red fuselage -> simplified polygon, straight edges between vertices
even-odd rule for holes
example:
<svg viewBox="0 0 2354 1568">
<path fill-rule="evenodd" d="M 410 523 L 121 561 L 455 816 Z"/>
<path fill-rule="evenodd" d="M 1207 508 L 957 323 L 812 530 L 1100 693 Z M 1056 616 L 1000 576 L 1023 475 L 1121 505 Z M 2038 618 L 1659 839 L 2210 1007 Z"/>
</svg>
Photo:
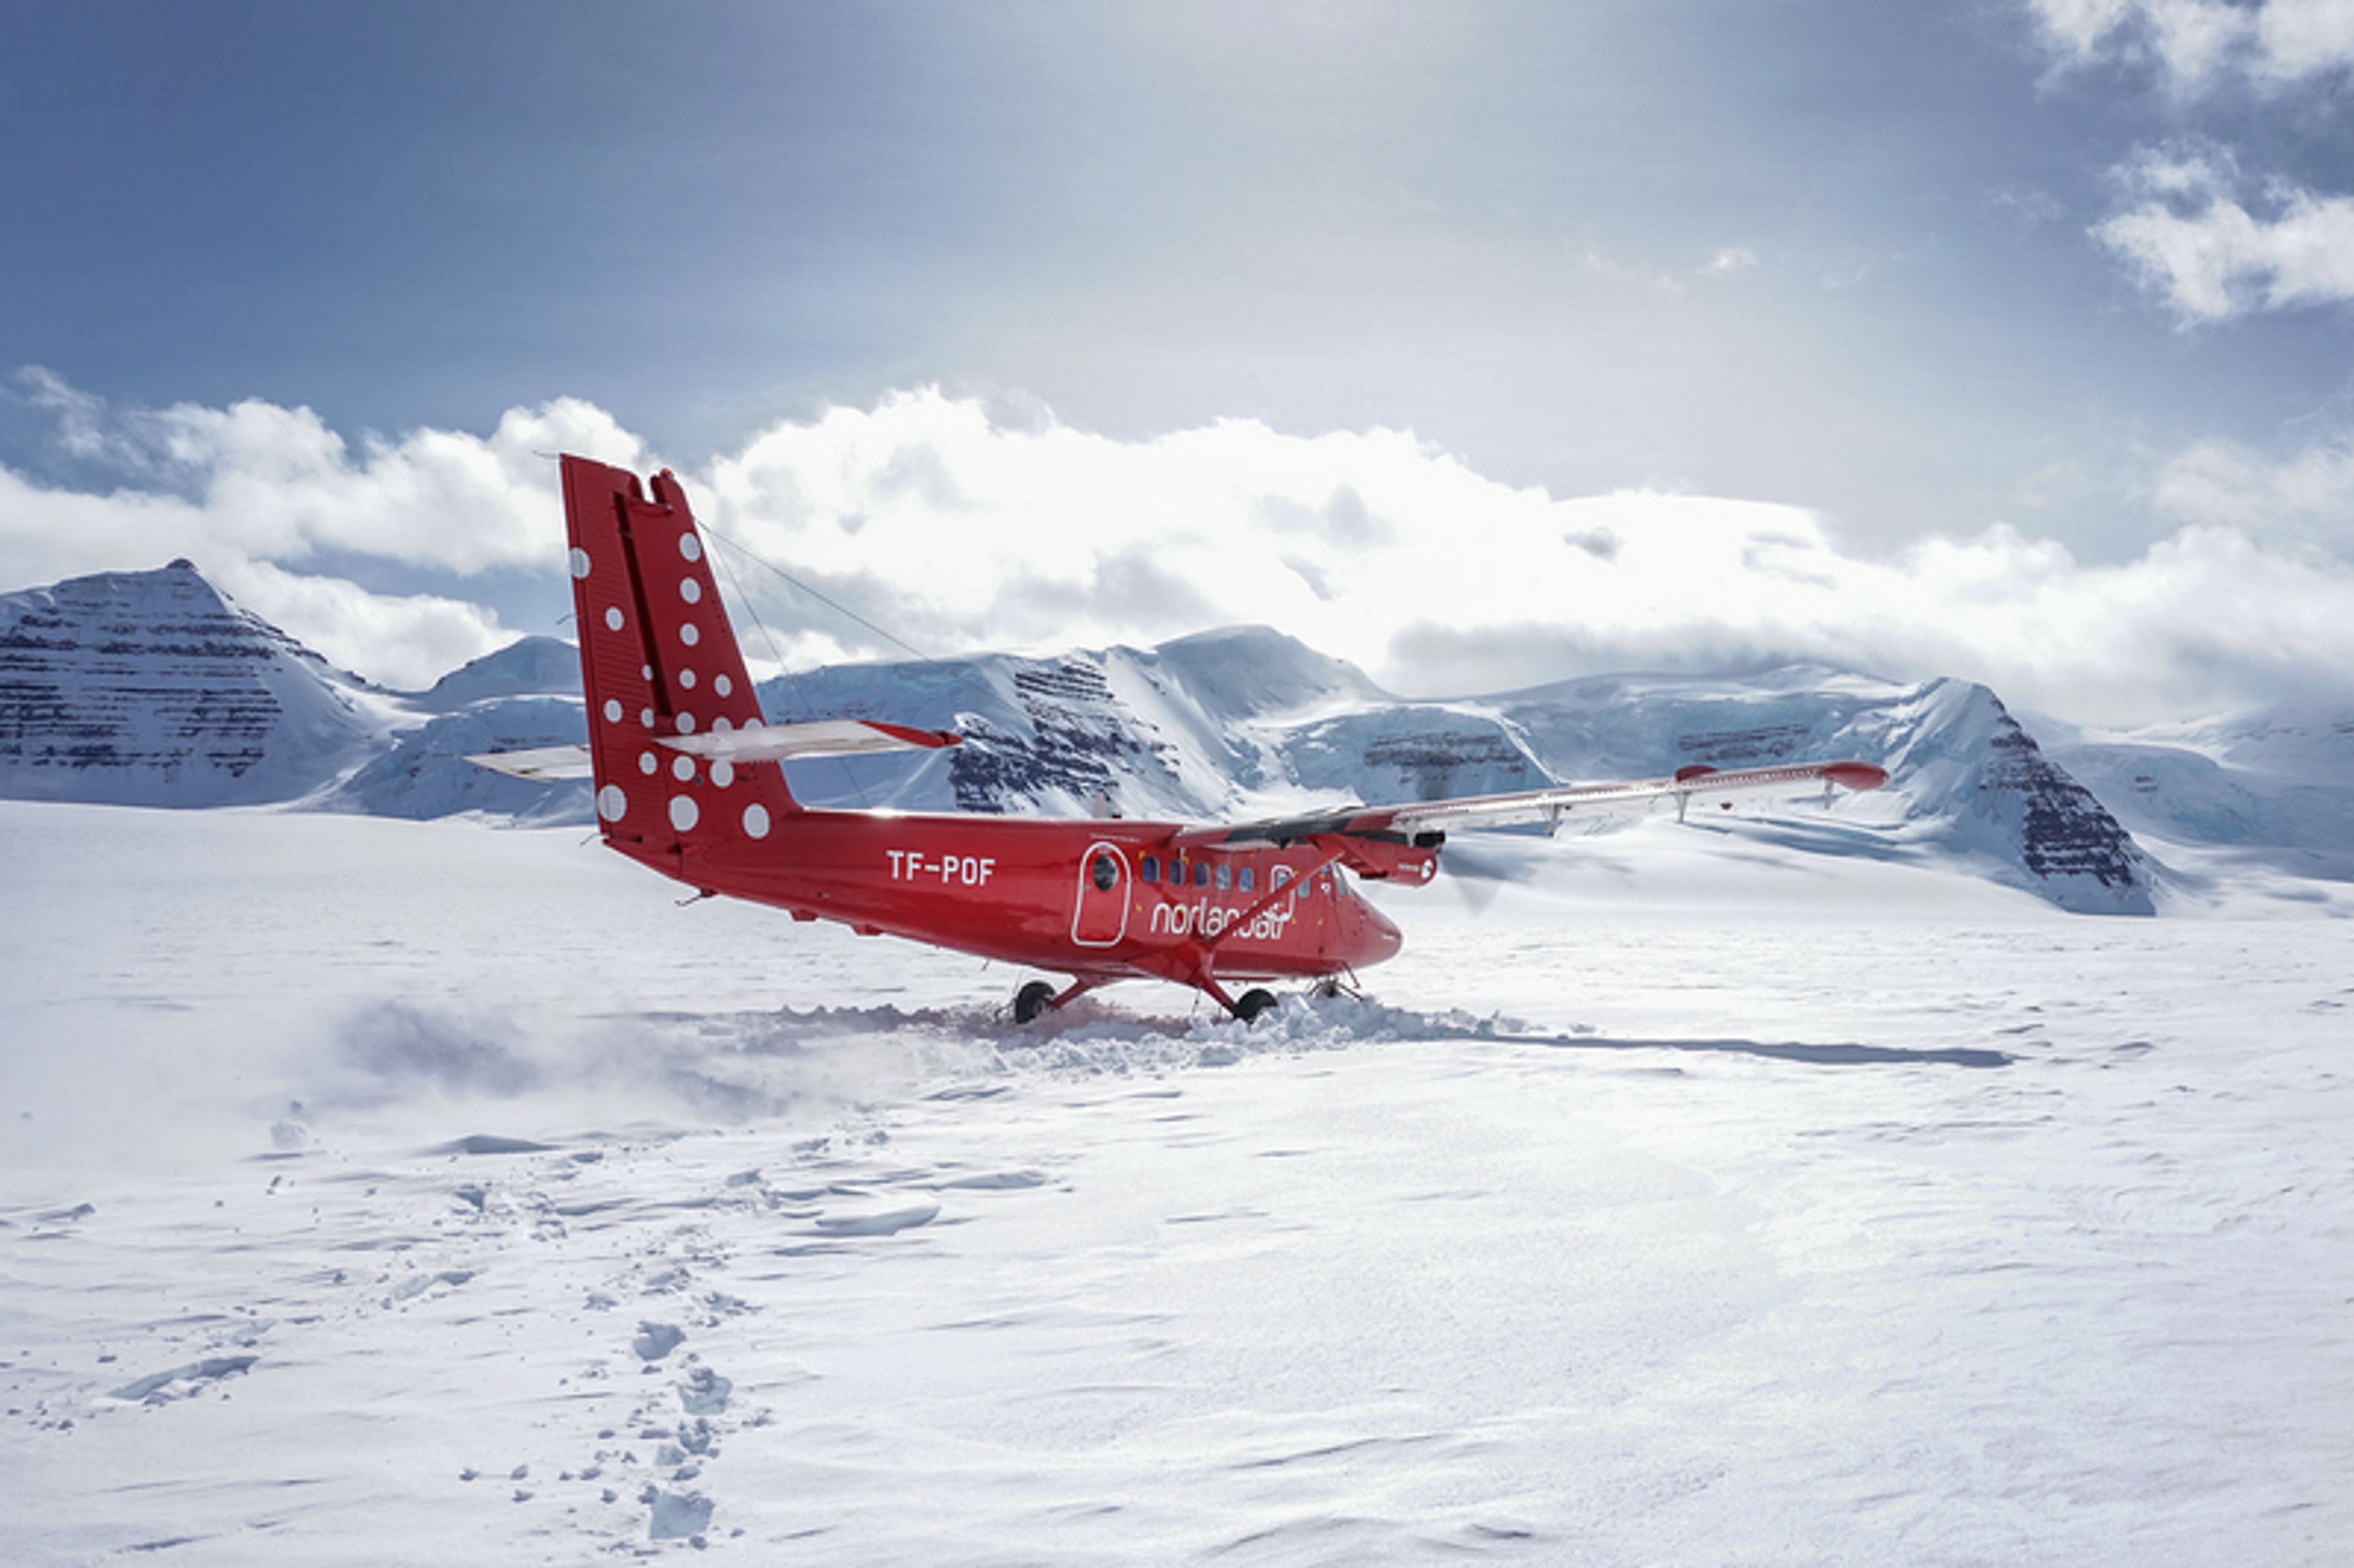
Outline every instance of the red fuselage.
<svg viewBox="0 0 2354 1568">
<path fill-rule="evenodd" d="M 1055 821 L 970 815 L 923 815 L 801 810 L 780 815 L 764 840 L 706 853 L 688 844 L 608 834 L 613 847 L 696 888 L 778 906 L 802 919 L 830 918 L 865 934 L 886 934 L 1094 980 L 1148 976 L 1198 985 L 1206 979 L 1260 980 L 1326 976 L 1383 961 L 1400 949 L 1398 928 L 1349 887 L 1329 854 L 1311 844 L 1210 851 L 1178 844 L 1179 825 L 1117 821 Z"/>
</svg>

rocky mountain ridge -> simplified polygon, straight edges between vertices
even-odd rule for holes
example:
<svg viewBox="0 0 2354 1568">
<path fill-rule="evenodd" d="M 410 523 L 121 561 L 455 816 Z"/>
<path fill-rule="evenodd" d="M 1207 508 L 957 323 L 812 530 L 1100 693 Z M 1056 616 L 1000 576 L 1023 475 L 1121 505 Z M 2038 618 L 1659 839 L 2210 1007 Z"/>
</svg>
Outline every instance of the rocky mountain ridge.
<svg viewBox="0 0 2354 1568">
<path fill-rule="evenodd" d="M 967 744 L 942 755 L 797 763 L 793 788 L 809 804 L 1217 821 L 1357 800 L 1375 802 L 1532 789 L 1550 781 L 1658 775 L 1689 764 L 1746 767 L 1801 757 L 1853 757 L 1891 768 L 1888 789 L 1819 807 L 1742 811 L 1740 832 L 1811 853 L 1946 860 L 2084 913 L 2150 913 L 2158 866 L 2133 834 L 2137 825 L 2196 838 L 2202 821 L 2317 832 L 2333 807 L 2326 758 L 2313 779 L 2264 794 L 2265 810 L 2215 813 L 2212 799 L 2248 789 L 2231 757 L 2183 751 L 2187 739 L 2067 736 L 2055 756 L 1983 685 L 1946 678 L 1906 685 L 1813 665 L 1732 676 L 1610 675 L 1457 702 L 1398 699 L 1348 665 L 1263 627 L 1209 631 L 1151 647 L 829 667 L 766 682 L 762 700 L 773 720 L 857 715 L 961 731 Z M 0 796 L 180 806 L 295 802 L 315 809 L 424 818 L 469 811 L 525 822 L 589 821 L 586 784 L 535 785 L 472 768 L 465 753 L 578 741 L 584 734 L 574 652 L 557 639 L 528 638 L 452 673 L 427 693 L 389 694 L 335 669 L 176 563 L 157 572 L 105 574 L 0 598 Z M 2316 861 L 2354 874 L 2352 853 Z"/>
<path fill-rule="evenodd" d="M 284 800 L 308 792 L 324 777 L 364 758 L 383 730 L 382 694 L 227 599 L 184 558 L 154 572 L 101 574 L 0 597 L 0 795 L 126 804 L 222 805 Z"/>
</svg>

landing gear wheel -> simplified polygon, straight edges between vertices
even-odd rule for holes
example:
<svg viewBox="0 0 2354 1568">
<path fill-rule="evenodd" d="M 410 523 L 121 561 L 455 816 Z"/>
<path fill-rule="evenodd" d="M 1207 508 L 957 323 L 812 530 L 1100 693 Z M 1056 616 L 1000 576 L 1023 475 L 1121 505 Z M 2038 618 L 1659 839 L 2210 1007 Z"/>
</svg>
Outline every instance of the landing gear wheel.
<svg viewBox="0 0 2354 1568">
<path fill-rule="evenodd" d="M 1278 999 L 1267 990 L 1255 988 L 1245 992 L 1236 1000 L 1234 1009 L 1235 1016 L 1246 1022 L 1277 1006 Z"/>
<path fill-rule="evenodd" d="M 1032 981 L 1020 988 L 1013 1000 L 1013 1020 L 1018 1024 L 1029 1024 L 1050 1010 L 1057 989 L 1050 983 L 1043 981 Z"/>
</svg>

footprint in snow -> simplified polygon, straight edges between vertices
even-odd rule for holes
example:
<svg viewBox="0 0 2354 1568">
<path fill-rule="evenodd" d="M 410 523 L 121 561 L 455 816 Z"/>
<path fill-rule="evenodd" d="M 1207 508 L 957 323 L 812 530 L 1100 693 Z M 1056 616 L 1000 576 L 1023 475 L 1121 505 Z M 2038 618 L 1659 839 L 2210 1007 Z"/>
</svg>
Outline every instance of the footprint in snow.
<svg viewBox="0 0 2354 1568">
<path fill-rule="evenodd" d="M 127 1402 L 158 1404 L 192 1395 L 215 1381 L 249 1371 L 260 1359 L 252 1355 L 209 1358 L 135 1380 L 111 1392 L 108 1397 Z"/>
<path fill-rule="evenodd" d="M 698 1366 L 676 1385 L 684 1414 L 691 1416 L 706 1417 L 723 1413 L 727 1406 L 733 1387 L 732 1382 L 706 1366 Z"/>
<path fill-rule="evenodd" d="M 631 1340 L 631 1347 L 643 1361 L 652 1362 L 660 1361 L 683 1342 L 686 1337 L 683 1330 L 673 1324 L 642 1320 L 640 1333 Z"/>
</svg>

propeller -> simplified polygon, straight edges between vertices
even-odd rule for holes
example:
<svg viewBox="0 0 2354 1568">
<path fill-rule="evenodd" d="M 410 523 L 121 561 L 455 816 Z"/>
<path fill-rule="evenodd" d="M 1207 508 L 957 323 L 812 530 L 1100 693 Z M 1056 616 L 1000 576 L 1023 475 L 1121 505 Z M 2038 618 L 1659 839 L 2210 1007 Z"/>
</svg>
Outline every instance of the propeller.
<svg viewBox="0 0 2354 1568">
<path fill-rule="evenodd" d="M 1519 853 L 1474 843 L 1472 834 L 1452 835 L 1438 855 L 1438 868 L 1475 917 L 1484 915 L 1507 884 L 1529 882 L 1536 873 L 1535 859 L 1522 848 Z"/>
</svg>

